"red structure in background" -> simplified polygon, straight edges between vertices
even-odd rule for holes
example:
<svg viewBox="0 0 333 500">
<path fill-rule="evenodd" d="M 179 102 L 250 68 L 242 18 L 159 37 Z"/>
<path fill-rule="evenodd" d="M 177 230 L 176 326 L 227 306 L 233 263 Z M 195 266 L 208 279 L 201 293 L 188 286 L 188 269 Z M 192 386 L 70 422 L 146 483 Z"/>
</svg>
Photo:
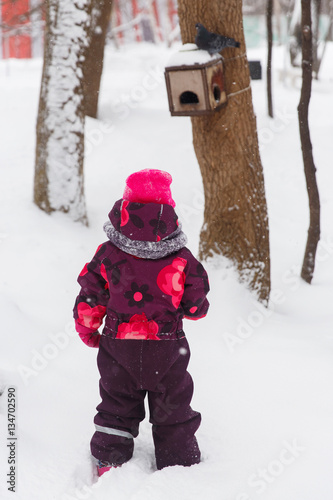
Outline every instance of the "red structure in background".
<svg viewBox="0 0 333 500">
<path fill-rule="evenodd" d="M 139 15 L 140 11 L 137 0 L 132 0 L 132 10 L 134 20 L 138 15 Z M 136 35 L 136 41 L 138 42 L 142 41 L 142 38 L 139 29 L 137 25 L 134 26 L 134 27 Z"/>
<path fill-rule="evenodd" d="M 122 20 L 121 11 L 119 5 L 119 0 L 114 0 L 115 18 L 115 26 L 119 26 L 122 24 Z M 120 42 L 124 41 L 123 40 L 123 34 L 121 31 L 117 36 Z"/>
<path fill-rule="evenodd" d="M 168 0 L 168 14 L 172 29 L 175 29 L 176 25 L 176 20 L 178 19 L 177 2 L 173 0 Z"/>
<path fill-rule="evenodd" d="M 162 36 L 160 22 L 159 17 L 159 13 L 157 4 L 156 0 L 154 0 L 152 4 L 153 8 L 154 15 L 156 23 L 158 33 L 158 37 L 161 42 L 163 38 Z"/>
<path fill-rule="evenodd" d="M 7 0 L 1 3 L 1 17 L 2 25 L 9 26 L 2 29 L 2 58 L 31 58 L 31 37 L 27 29 L 25 33 L 24 27 L 30 23 L 29 14 L 30 7 L 29 0 L 19 0 L 15 1 Z"/>
<path fill-rule="evenodd" d="M 30 58 L 37 54 L 41 56 L 43 43 L 43 33 L 45 17 L 42 0 L 39 5 L 31 0 L 0 0 L 0 19 L 2 27 L 0 29 L 0 59 L 17 58 Z M 113 29 L 115 29 L 115 39 L 121 44 L 134 41 L 140 42 L 145 40 L 145 31 L 142 24 L 148 21 L 153 36 L 147 41 L 159 41 L 168 40 L 169 30 L 174 30 L 178 22 L 177 9 L 177 0 L 152 0 L 150 7 L 143 0 L 114 0 L 113 23 Z M 41 7 L 41 12 L 36 14 L 37 9 Z M 36 18 L 39 25 L 36 32 Z"/>
<path fill-rule="evenodd" d="M 114 0 L 113 21 L 112 25 L 114 30 L 115 37 L 119 43 L 125 43 L 128 41 L 134 41 L 138 42 L 145 41 L 165 41 L 170 42 L 169 38 L 170 32 L 174 30 L 178 24 L 177 0 L 150 0 L 150 2 L 139 0 Z"/>
</svg>

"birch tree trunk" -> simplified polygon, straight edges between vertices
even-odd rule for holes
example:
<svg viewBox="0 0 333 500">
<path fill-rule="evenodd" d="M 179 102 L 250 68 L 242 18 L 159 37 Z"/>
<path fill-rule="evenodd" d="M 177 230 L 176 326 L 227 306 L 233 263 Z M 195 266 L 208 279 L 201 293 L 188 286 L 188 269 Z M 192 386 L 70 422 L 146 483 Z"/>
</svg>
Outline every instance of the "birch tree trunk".
<svg viewBox="0 0 333 500">
<path fill-rule="evenodd" d="M 200 255 L 202 259 L 218 254 L 222 254 L 233 261 L 239 271 L 241 280 L 247 283 L 251 289 L 255 291 L 260 301 L 267 305 L 270 291 L 270 263 L 268 222 L 263 173 L 258 146 L 256 119 L 253 110 L 249 71 L 243 29 L 241 0 L 212 1 L 206 0 L 178 0 L 178 10 L 183 43 L 193 43 L 195 36 L 195 25 L 198 21 L 211 31 L 234 38 L 242 44 L 239 49 L 228 48 L 223 51 L 226 89 L 229 96 L 227 105 L 212 116 L 192 117 L 192 123 L 194 147 L 202 175 L 205 197 L 204 223 L 200 237 Z"/>
<path fill-rule="evenodd" d="M 83 81 L 84 85 L 84 91 L 85 113 L 87 117 L 97 118 L 99 92 L 103 67 L 105 41 L 110 19 L 113 0 L 93 0 L 93 5 L 91 14 L 90 39 L 89 50 L 86 51 L 83 69 L 84 77 Z"/>
<path fill-rule="evenodd" d="M 84 141 L 84 109 L 82 80 L 83 76 L 82 68 L 85 50 L 88 45 L 88 33 L 90 21 L 91 0 L 46 0 L 47 11 L 43 70 L 38 113 L 34 189 L 34 202 L 43 210 L 48 213 L 59 211 L 67 213 L 75 220 L 87 224 L 87 220 L 84 195 L 83 173 Z"/>
<path fill-rule="evenodd" d="M 312 145 L 310 135 L 308 117 L 308 109 L 311 96 L 312 82 L 312 54 L 313 50 L 311 22 L 311 7 L 308 0 L 302 0 L 302 86 L 300 100 L 298 107 L 299 123 L 304 169 L 309 200 L 310 216 L 310 221 L 307 241 L 301 274 L 301 276 L 306 282 L 310 284 L 312 280 L 314 271 L 317 246 L 320 238 L 320 205 L 319 194 L 316 179 L 316 168 L 314 162 L 312 151 Z"/>
</svg>

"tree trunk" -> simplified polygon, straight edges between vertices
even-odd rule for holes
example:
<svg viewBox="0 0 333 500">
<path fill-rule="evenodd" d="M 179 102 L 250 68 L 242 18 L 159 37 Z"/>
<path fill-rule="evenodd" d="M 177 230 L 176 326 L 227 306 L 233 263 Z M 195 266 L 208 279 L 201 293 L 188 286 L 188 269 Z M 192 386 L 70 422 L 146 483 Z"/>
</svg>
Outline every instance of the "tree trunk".
<svg viewBox="0 0 333 500">
<path fill-rule="evenodd" d="M 76 221 L 87 222 L 84 194 L 83 175 L 84 135 L 84 114 L 82 80 L 82 61 L 85 48 L 88 44 L 88 31 L 90 19 L 90 0 L 81 0 L 78 5 L 72 0 L 47 0 L 47 11 L 43 70 L 38 113 L 34 189 L 34 201 L 40 208 L 48 213 L 55 211 L 61 211 L 67 213 Z"/>
<path fill-rule="evenodd" d="M 316 79 L 318 79 L 319 67 L 319 56 L 318 52 L 319 40 L 319 25 L 322 0 L 311 0 L 312 11 L 311 18 L 313 19 L 312 26 L 312 37 L 313 53 L 312 51 L 313 60 L 312 69 L 316 76 Z"/>
<path fill-rule="evenodd" d="M 230 0 L 225 2 L 204 0 L 179 0 L 179 17 L 183 43 L 193 43 L 195 36 L 195 23 L 200 22 L 210 30 L 236 39 L 242 46 L 238 49 L 228 48 L 223 51 L 226 89 L 229 96 L 227 105 L 212 116 L 192 117 L 193 141 L 203 180 L 205 199 L 204 224 L 200 236 L 200 257 L 204 259 L 215 254 L 222 254 L 234 262 L 240 273 L 241 280 L 247 283 L 257 294 L 260 301 L 267 304 L 270 291 L 270 264 L 268 222 L 263 173 L 258 146 L 256 119 L 253 111 L 249 69 L 246 52 L 242 20 L 242 0 Z"/>
<path fill-rule="evenodd" d="M 301 22 L 301 0 L 295 0 L 294 6 L 291 18 L 289 37 L 290 35 L 289 43 L 289 47 L 290 61 L 292 66 L 298 66 L 297 62 L 299 53 L 301 52 L 302 38 L 300 22 Z"/>
<path fill-rule="evenodd" d="M 86 50 L 83 68 L 84 80 L 83 78 L 84 90 L 84 95 L 85 115 L 93 118 L 97 118 L 98 102 L 99 93 L 101 78 L 103 67 L 105 41 L 111 15 L 112 4 L 112 0 L 92 0 L 93 5 L 91 14 L 90 37 L 90 42 L 88 50 Z"/>
<path fill-rule="evenodd" d="M 273 5 L 272 12 L 274 12 L 274 14 L 276 21 L 276 31 L 277 33 L 278 45 L 280 45 L 284 42 L 282 42 L 281 22 L 281 11 L 282 7 L 279 0 L 273 0 Z"/>
<path fill-rule="evenodd" d="M 319 73 L 322 61 L 323 61 L 327 45 L 327 42 L 332 39 L 331 35 L 333 23 L 333 1 L 331 0 L 330 0 L 328 4 L 329 20 L 329 24 L 327 30 L 326 35 L 323 41 L 324 43 L 323 49 L 320 56 L 317 50 L 317 64 L 315 69 L 316 77 L 317 79 Z"/>
<path fill-rule="evenodd" d="M 273 0 L 267 0 L 266 15 L 267 37 L 268 52 L 267 57 L 267 90 L 268 112 L 269 116 L 273 119 L 273 110 L 272 87 L 272 56 L 273 34 L 272 26 L 273 6 Z"/>
<path fill-rule="evenodd" d="M 314 271 L 317 246 L 320 238 L 320 205 L 319 194 L 316 179 L 316 169 L 314 164 L 308 119 L 308 109 L 311 96 L 312 80 L 312 52 L 313 48 L 312 43 L 311 16 L 311 6 L 308 0 L 302 0 L 302 84 L 300 100 L 298 107 L 299 125 L 305 175 L 309 200 L 310 218 L 310 222 L 308 232 L 308 236 L 301 274 L 301 276 L 307 283 L 311 283 Z"/>
</svg>

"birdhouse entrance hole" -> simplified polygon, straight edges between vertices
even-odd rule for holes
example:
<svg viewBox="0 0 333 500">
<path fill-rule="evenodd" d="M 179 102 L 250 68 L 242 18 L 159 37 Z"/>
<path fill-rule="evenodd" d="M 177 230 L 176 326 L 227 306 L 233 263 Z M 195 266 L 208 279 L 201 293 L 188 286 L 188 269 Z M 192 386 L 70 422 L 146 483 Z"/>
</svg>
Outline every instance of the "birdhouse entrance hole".
<svg viewBox="0 0 333 500">
<path fill-rule="evenodd" d="M 199 100 L 197 94 L 191 91 L 184 91 L 180 96 L 180 103 L 183 104 L 198 104 L 199 102 Z"/>
<path fill-rule="evenodd" d="M 213 92 L 214 98 L 217 103 L 219 103 L 221 98 L 221 91 L 218 85 L 214 85 L 213 88 Z"/>
</svg>

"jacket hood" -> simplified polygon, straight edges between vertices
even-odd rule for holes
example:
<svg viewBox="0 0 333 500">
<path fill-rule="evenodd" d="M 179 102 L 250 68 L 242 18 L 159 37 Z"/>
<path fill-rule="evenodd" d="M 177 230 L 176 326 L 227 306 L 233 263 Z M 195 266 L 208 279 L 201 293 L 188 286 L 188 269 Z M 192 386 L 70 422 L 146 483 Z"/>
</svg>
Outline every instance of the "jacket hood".
<svg viewBox="0 0 333 500">
<path fill-rule="evenodd" d="M 148 203 L 144 204 L 121 199 L 115 203 L 109 215 L 109 222 L 104 223 L 104 229 L 108 237 L 113 244 L 125 252 L 141 258 L 152 259 L 158 259 L 177 251 L 185 246 L 187 242 L 187 238 L 181 229 L 181 225 L 178 221 L 178 217 L 171 205 L 166 204 Z"/>
</svg>

